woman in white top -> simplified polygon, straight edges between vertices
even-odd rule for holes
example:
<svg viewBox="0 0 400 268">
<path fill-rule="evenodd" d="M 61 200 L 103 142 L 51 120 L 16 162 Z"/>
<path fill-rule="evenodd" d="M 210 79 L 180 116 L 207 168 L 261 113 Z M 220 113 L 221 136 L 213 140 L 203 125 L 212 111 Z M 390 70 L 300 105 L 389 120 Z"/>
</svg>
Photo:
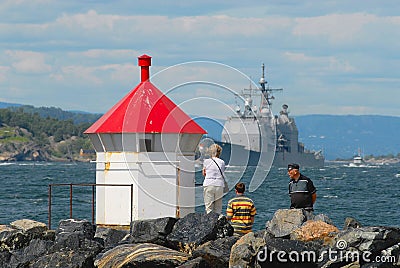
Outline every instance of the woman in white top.
<svg viewBox="0 0 400 268">
<path fill-rule="evenodd" d="M 224 185 L 224 180 L 225 162 L 221 159 L 219 157 L 223 149 L 218 144 L 214 144 L 209 147 L 211 158 L 203 160 L 203 168 L 202 172 L 205 177 L 203 184 L 204 189 L 203 193 L 206 213 L 210 213 L 212 211 L 221 214 L 222 208 L 222 201 Z"/>
</svg>

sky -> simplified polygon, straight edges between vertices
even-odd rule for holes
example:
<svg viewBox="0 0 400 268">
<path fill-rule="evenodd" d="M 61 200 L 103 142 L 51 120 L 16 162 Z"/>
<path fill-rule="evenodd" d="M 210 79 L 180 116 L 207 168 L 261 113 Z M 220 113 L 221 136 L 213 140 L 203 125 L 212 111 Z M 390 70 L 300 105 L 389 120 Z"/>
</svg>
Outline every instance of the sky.
<svg viewBox="0 0 400 268">
<path fill-rule="evenodd" d="M 267 81 L 270 88 L 283 90 L 274 92 L 272 108 L 274 114 L 278 113 L 283 104 L 288 104 L 291 115 L 327 114 L 380 115 L 400 116 L 400 6 L 397 0 L 324 0 L 215 1 L 115 0 L 111 1 L 79 0 L 58 1 L 52 0 L 2 0 L 0 6 L 0 101 L 98 113 L 105 113 L 141 81 L 137 58 L 144 53 L 152 57 L 151 81 L 189 114 L 209 114 L 222 118 L 232 110 L 234 105 L 243 101 L 236 96 L 244 87 L 256 89 L 262 72 L 261 65 L 265 64 Z"/>
</svg>

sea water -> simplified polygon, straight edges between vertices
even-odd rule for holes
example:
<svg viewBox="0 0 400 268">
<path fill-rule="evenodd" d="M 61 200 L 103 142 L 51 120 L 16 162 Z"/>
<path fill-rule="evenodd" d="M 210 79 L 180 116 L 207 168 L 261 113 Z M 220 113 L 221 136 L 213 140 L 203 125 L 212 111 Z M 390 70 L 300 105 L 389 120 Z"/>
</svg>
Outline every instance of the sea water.
<svg viewBox="0 0 400 268">
<path fill-rule="evenodd" d="M 315 214 L 326 214 L 338 228 L 342 229 L 345 217 L 353 217 L 365 226 L 400 226 L 400 165 L 368 165 L 360 167 L 352 167 L 342 163 L 331 163 L 322 168 L 302 168 L 300 172 L 312 179 L 317 190 L 317 200 L 315 206 Z M 0 224 L 8 224 L 13 221 L 25 218 L 47 223 L 49 219 L 49 184 L 69 183 L 95 183 L 95 163 L 22 162 L 14 163 L 0 163 Z M 255 191 L 245 193 L 255 202 L 257 213 L 255 220 L 254 230 L 264 229 L 267 221 L 271 219 L 276 210 L 289 207 L 288 184 L 289 180 L 286 169 L 271 168 L 263 170 L 265 179 L 261 185 Z M 53 228 L 57 226 L 59 220 L 70 218 L 70 186 L 53 186 L 52 191 L 51 220 Z M 72 211 L 72 218 L 92 220 L 92 188 L 73 186 Z M 254 175 L 254 167 L 248 167 L 243 174 L 241 167 L 227 167 L 226 175 L 231 185 L 240 180 L 248 186 Z M 196 189 L 196 212 L 204 212 L 202 189 L 199 185 Z M 235 195 L 233 189 L 223 199 L 223 212 L 226 208 L 226 202 Z M 200 172 L 196 172 L 196 183 L 201 185 L 202 177 Z"/>
</svg>

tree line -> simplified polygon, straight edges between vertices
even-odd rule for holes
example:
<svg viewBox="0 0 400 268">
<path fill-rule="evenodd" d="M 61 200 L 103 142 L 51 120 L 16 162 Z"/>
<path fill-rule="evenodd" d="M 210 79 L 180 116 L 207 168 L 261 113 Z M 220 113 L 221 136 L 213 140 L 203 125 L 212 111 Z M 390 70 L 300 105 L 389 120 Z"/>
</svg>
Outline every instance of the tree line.
<svg viewBox="0 0 400 268">
<path fill-rule="evenodd" d="M 62 121 L 67 120 L 72 120 L 75 124 L 86 123 L 91 123 L 95 122 L 99 117 L 100 119 L 101 114 L 95 114 L 84 112 L 77 112 L 65 111 L 59 108 L 53 107 L 35 107 L 31 105 L 24 105 L 20 106 L 16 106 L 6 108 L 12 111 L 21 111 L 32 114 L 37 114 L 44 118 L 48 117 L 57 119 Z"/>
<path fill-rule="evenodd" d="M 0 124 L 4 124 L 13 127 L 18 127 L 23 128 L 29 131 L 35 139 L 39 139 L 44 136 L 46 137 L 53 136 L 55 143 L 69 138 L 73 136 L 82 137 L 86 137 L 83 133 L 92 123 L 86 123 L 74 124 L 73 119 L 65 120 L 60 120 L 47 116 L 46 118 L 42 117 L 37 113 L 27 113 L 21 108 L 12 110 L 10 109 L 0 109 Z"/>
</svg>

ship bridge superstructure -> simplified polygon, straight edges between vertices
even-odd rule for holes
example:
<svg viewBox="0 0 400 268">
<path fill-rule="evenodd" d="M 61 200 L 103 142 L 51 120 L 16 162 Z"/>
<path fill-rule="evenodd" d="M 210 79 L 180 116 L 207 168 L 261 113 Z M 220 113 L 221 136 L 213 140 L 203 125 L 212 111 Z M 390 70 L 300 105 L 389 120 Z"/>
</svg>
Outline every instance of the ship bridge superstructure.
<svg viewBox="0 0 400 268">
<path fill-rule="evenodd" d="M 273 91 L 280 91 L 284 89 L 280 88 L 275 89 L 270 88 L 265 78 L 265 67 L 263 63 L 262 68 L 262 76 L 259 82 L 260 86 L 255 88 L 250 87 L 242 90 L 238 96 L 242 100 L 241 105 L 237 104 L 234 109 L 235 113 L 226 119 L 223 130 L 220 143 L 223 148 L 222 154 L 222 158 L 231 165 L 239 166 L 242 165 L 248 165 L 253 166 L 270 164 L 272 158 L 273 162 L 272 165 L 278 167 L 284 167 L 293 162 L 308 167 L 319 167 L 324 166 L 324 157 L 320 151 L 310 151 L 306 150 L 304 144 L 298 141 L 298 136 L 299 132 L 294 119 L 289 116 L 288 105 L 284 104 L 279 115 L 274 116 L 271 109 L 272 101 L 274 100 Z M 256 104 L 256 99 L 261 101 Z"/>
<path fill-rule="evenodd" d="M 266 151 L 275 151 L 275 123 L 271 108 L 272 101 L 274 98 L 271 91 L 279 91 L 283 88 L 275 89 L 270 88 L 265 78 L 265 65 L 262 63 L 262 75 L 259 82 L 260 86 L 261 87 L 253 88 L 251 81 L 249 88 L 245 88 L 238 95 L 243 102 L 243 108 L 237 103 L 235 107 L 235 114 L 229 117 L 225 123 L 224 128 L 222 132 L 221 141 L 225 143 L 238 144 L 243 145 L 245 149 L 257 152 Z M 259 100 L 258 106 L 254 101 L 255 99 Z"/>
</svg>

